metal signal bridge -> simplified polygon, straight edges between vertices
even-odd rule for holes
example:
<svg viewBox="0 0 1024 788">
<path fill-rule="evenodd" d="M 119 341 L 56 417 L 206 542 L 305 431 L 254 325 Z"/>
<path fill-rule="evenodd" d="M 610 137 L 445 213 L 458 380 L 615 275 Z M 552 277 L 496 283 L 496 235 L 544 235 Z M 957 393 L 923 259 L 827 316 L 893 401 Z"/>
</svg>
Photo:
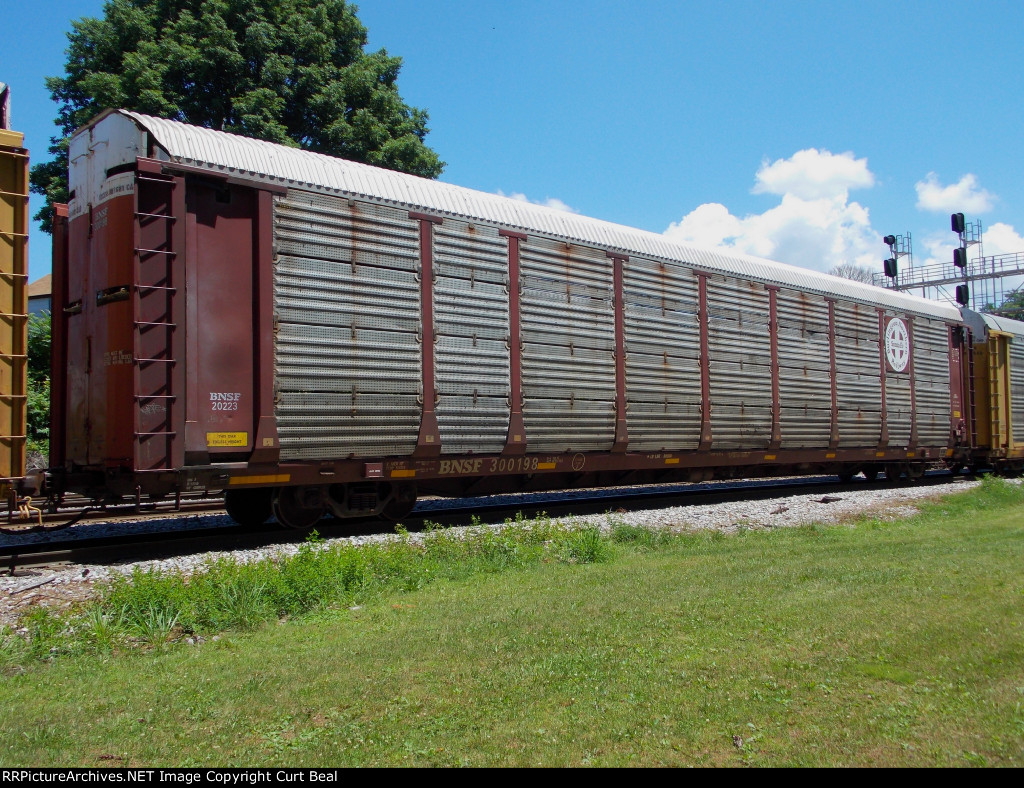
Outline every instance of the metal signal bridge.
<svg viewBox="0 0 1024 788">
<path fill-rule="evenodd" d="M 953 259 L 948 263 L 914 266 L 910 233 L 898 236 L 886 236 L 885 241 L 890 247 L 891 257 L 885 261 L 884 273 L 873 273 L 872 281 L 876 285 L 903 292 L 919 290 L 922 297 L 958 303 L 978 311 L 994 312 L 1022 287 L 1021 283 L 1013 281 L 1011 277 L 1024 277 L 1024 252 L 985 256 L 983 250 L 981 220 L 964 222 L 961 214 L 953 214 L 951 218 L 952 228 L 960 237 L 960 245 L 953 249 Z M 976 256 L 969 260 L 967 254 L 971 247 L 976 247 Z M 908 265 L 900 265 L 905 257 Z"/>
</svg>

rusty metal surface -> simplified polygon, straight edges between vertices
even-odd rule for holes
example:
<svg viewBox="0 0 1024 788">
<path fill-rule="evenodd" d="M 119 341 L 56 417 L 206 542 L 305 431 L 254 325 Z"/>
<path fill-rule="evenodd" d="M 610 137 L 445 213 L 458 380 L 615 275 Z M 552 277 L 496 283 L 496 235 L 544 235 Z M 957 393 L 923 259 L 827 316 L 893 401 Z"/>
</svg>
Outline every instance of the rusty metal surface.
<svg viewBox="0 0 1024 788">
<path fill-rule="evenodd" d="M 434 310 L 437 339 L 436 347 L 437 416 L 443 454 L 494 453 L 501 451 L 507 438 L 510 406 L 509 337 L 509 296 L 507 282 L 508 243 L 495 229 L 447 219 L 434 227 Z"/>
<path fill-rule="evenodd" d="M 880 439 L 882 402 L 879 357 L 879 321 L 876 309 L 841 301 L 835 301 L 837 398 L 839 413 L 839 447 L 846 448 L 875 446 Z"/>
<path fill-rule="evenodd" d="M 777 294 L 779 375 L 781 410 L 781 448 L 828 448 L 831 435 L 831 387 L 828 301 L 821 297 L 784 289 Z"/>
<path fill-rule="evenodd" d="M 949 327 L 941 321 L 932 321 L 915 317 L 912 350 L 915 375 L 915 404 L 917 412 L 917 429 L 919 442 L 923 445 L 946 445 L 951 427 L 950 420 L 951 387 L 959 382 L 951 382 L 950 370 Z"/>
<path fill-rule="evenodd" d="M 889 445 L 895 447 L 905 447 L 909 445 L 912 424 L 911 413 L 911 389 L 909 376 L 889 374 L 886 377 L 886 403 L 888 419 L 888 425 Z"/>
<path fill-rule="evenodd" d="M 529 450 L 545 451 L 591 451 L 610 450 L 614 441 L 615 366 L 614 312 L 612 302 L 612 260 L 598 250 L 541 239 L 531 239 L 520 247 L 521 271 L 523 414 Z"/>
<path fill-rule="evenodd" d="M 641 259 L 629 259 L 624 263 L 623 273 L 626 397 L 626 415 L 630 450 L 673 450 L 696 449 L 700 439 L 700 413 L 701 391 L 699 362 L 699 332 L 696 278 L 692 271 L 682 266 Z"/>
<path fill-rule="evenodd" d="M 419 328 L 420 298 L 417 277 L 419 232 L 417 223 L 399 211 L 295 191 L 277 202 L 275 236 L 280 256 L 275 267 L 276 359 L 277 414 L 282 459 L 402 455 L 414 451 L 420 421 L 421 365 Z"/>
<path fill-rule="evenodd" d="M 769 295 L 761 284 L 733 278 L 708 277 L 709 345 L 711 428 L 713 449 L 767 448 L 772 432 L 772 389 L 770 361 Z"/>
</svg>

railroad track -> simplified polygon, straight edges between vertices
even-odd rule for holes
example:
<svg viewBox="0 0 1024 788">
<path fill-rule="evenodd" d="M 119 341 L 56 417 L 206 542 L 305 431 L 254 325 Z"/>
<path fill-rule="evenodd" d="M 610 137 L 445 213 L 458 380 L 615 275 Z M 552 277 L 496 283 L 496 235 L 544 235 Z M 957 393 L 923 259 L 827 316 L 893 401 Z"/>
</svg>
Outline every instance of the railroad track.
<svg viewBox="0 0 1024 788">
<path fill-rule="evenodd" d="M 789 479 L 767 479 L 667 485 L 643 488 L 610 489 L 497 496 L 485 499 L 450 499 L 421 502 L 402 523 L 411 533 L 423 530 L 428 524 L 454 528 L 478 522 L 494 522 L 520 514 L 524 517 L 600 514 L 611 511 L 641 511 L 687 505 L 700 505 L 812 494 L 840 496 L 845 492 L 882 487 L 886 483 L 857 480 L 843 485 L 832 476 Z M 248 550 L 303 541 L 304 533 L 282 529 L 274 522 L 256 531 L 236 525 L 219 525 L 196 531 L 158 531 L 80 539 L 73 542 L 0 545 L 0 574 L 12 575 L 28 570 L 55 569 L 75 565 L 91 564 L 102 565 L 169 558 L 218 551 Z M 392 531 L 393 525 L 374 518 L 342 521 L 325 518 L 315 526 L 323 538 L 373 535 Z M 957 479 L 946 472 L 936 471 L 917 481 L 917 486 L 941 486 Z"/>
<path fill-rule="evenodd" d="M 31 518 L 19 518 L 18 510 L 9 506 L 5 522 L 0 518 L 0 534 L 15 535 L 37 531 L 40 524 L 46 529 L 59 530 L 61 525 L 72 520 L 76 522 L 133 520 L 152 515 L 170 518 L 225 510 L 223 497 L 182 498 L 178 503 L 144 500 L 140 503 L 109 504 L 97 506 L 81 496 L 70 496 L 57 511 L 42 507 L 49 505 L 44 501 L 33 501 L 31 506 L 42 510 L 39 517 L 34 511 Z"/>
</svg>

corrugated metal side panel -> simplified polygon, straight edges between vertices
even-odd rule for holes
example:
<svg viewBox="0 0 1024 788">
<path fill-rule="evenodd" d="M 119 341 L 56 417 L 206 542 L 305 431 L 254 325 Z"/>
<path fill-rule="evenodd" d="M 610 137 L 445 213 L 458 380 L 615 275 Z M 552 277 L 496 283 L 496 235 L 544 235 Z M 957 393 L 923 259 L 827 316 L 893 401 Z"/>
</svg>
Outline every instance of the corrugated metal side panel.
<svg viewBox="0 0 1024 788">
<path fill-rule="evenodd" d="M 707 279 L 712 448 L 718 449 L 765 448 L 771 439 L 772 417 L 771 352 L 769 295 L 762 284 L 734 278 L 713 276 Z"/>
<path fill-rule="evenodd" d="M 631 257 L 624 265 L 623 276 L 627 424 L 630 450 L 647 451 L 697 449 L 700 437 L 700 406 L 699 329 L 696 278 L 691 270 L 682 266 Z"/>
<path fill-rule="evenodd" d="M 831 383 L 828 302 L 822 297 L 785 289 L 777 293 L 778 342 L 781 448 L 828 448 L 831 434 Z"/>
<path fill-rule="evenodd" d="M 121 110 L 117 113 L 129 117 L 150 132 L 173 160 L 269 182 L 378 200 L 414 210 L 434 212 L 458 218 L 490 222 L 498 225 L 643 257 L 685 263 L 742 277 L 788 286 L 803 291 L 881 304 L 892 309 L 953 320 L 960 318 L 956 307 L 793 266 L 744 255 L 696 247 L 672 241 L 665 236 L 500 196 L 275 144 Z M 91 125 L 103 122 L 102 114 Z"/>
<path fill-rule="evenodd" d="M 533 451 L 610 450 L 614 440 L 615 367 L 614 352 L 614 312 L 612 304 L 612 261 L 599 250 L 532 237 L 520 247 L 522 292 L 521 301 L 523 354 L 522 359 L 523 415 L 528 447 Z"/>
<path fill-rule="evenodd" d="M 846 301 L 837 301 L 835 305 L 836 331 L 837 336 L 878 342 L 879 336 L 878 313 L 874 306 L 868 306 Z"/>
<path fill-rule="evenodd" d="M 877 446 L 881 433 L 881 385 L 878 314 L 876 310 L 852 303 L 837 301 L 834 309 L 836 321 L 836 355 L 839 446 L 844 448 Z"/>
<path fill-rule="evenodd" d="M 298 257 L 360 264 L 416 272 L 419 266 L 419 237 L 417 224 L 408 218 L 408 212 L 380 205 L 292 190 L 286 199 L 277 202 L 275 220 L 275 242 L 278 252 Z"/>
<path fill-rule="evenodd" d="M 912 425 L 911 392 L 909 375 L 886 374 L 886 396 L 888 443 L 889 447 L 906 447 L 909 443 Z"/>
<path fill-rule="evenodd" d="M 416 276 L 419 232 L 417 224 L 398 210 L 294 191 L 275 204 L 275 247 L 280 255 L 275 264 L 275 313 L 280 321 L 275 344 L 278 429 L 283 460 L 410 454 L 415 447 L 420 421 L 421 350 L 417 335 L 420 325 L 420 296 Z"/>
<path fill-rule="evenodd" d="M 1019 335 L 1014 337 L 1009 349 L 1010 363 L 1010 375 L 1013 440 L 1016 448 L 1024 447 L 1024 336 Z"/>
<path fill-rule="evenodd" d="M 785 449 L 800 448 L 827 448 L 831 438 L 831 411 L 818 408 L 794 408 L 783 405 L 780 412 L 781 448 Z"/>
<path fill-rule="evenodd" d="M 509 333 L 509 300 L 507 284 L 508 242 L 493 229 L 447 219 L 433 228 L 434 311 L 438 340 L 435 346 L 436 382 L 439 398 L 436 409 L 443 453 L 498 453 L 504 446 L 508 430 L 510 382 L 508 341 Z"/>
<path fill-rule="evenodd" d="M 913 358 L 915 377 L 915 404 L 917 412 L 918 443 L 928 446 L 944 446 L 948 444 L 951 427 L 950 402 L 950 379 L 948 326 L 940 321 L 931 321 L 916 317 L 913 321 Z"/>
</svg>

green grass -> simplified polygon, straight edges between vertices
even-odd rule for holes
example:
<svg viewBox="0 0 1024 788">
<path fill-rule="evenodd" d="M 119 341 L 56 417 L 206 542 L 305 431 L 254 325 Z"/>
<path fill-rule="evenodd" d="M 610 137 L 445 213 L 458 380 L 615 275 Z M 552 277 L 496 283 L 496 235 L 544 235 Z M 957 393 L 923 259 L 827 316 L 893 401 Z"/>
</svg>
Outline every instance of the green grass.
<svg viewBox="0 0 1024 788">
<path fill-rule="evenodd" d="M 974 492 L 951 498 L 906 521 L 672 537 L 617 523 L 603 539 L 594 531 L 572 534 L 547 521 L 461 542 L 439 531 L 421 549 L 408 541 L 365 551 L 306 549 L 288 563 L 243 568 L 221 563 L 187 583 L 176 577 L 141 574 L 113 588 L 102 604 L 72 621 L 35 614 L 32 640 L 0 639 L 1 765 L 10 765 L 826 765 L 1020 765 L 1024 754 L 1024 579 L 1024 494 L 1019 487 L 991 480 Z M 198 646 L 179 642 L 185 632 L 205 638 Z"/>
</svg>

